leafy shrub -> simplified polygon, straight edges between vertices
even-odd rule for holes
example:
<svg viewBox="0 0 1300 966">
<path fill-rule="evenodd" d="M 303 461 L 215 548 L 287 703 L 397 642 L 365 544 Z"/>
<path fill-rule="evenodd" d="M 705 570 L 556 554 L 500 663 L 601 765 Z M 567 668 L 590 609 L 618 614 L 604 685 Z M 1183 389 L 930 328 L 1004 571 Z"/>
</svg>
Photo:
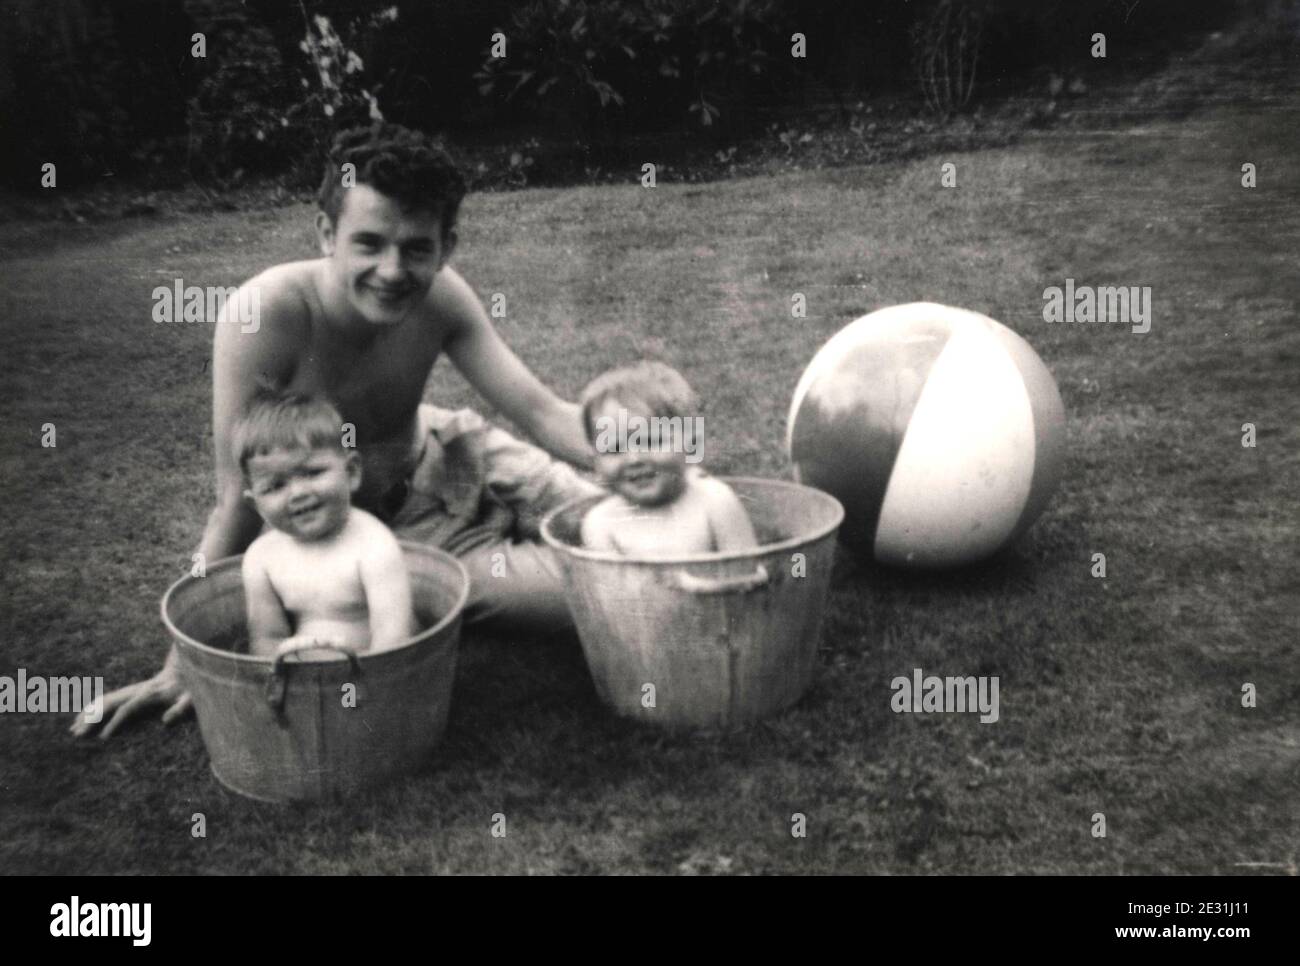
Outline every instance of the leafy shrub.
<svg viewBox="0 0 1300 966">
<path fill-rule="evenodd" d="M 578 118 L 586 134 L 624 110 L 635 124 L 653 121 L 665 115 L 687 116 L 701 126 L 713 125 L 727 102 L 742 99 L 750 75 L 760 75 L 767 67 L 778 0 L 723 0 L 706 6 L 692 0 L 634 0 L 628 4 L 602 0 L 536 0 L 515 10 L 508 24 L 498 29 L 506 36 L 506 57 L 493 57 L 489 48 L 478 75 L 480 95 L 501 94 L 507 100 L 517 99 L 555 118 Z"/>
<path fill-rule="evenodd" d="M 202 80 L 188 110 L 191 170 L 219 181 L 238 181 L 245 173 L 290 171 L 296 181 L 309 185 L 319 177 L 318 166 L 337 130 L 383 118 L 375 86 L 368 83 L 364 60 L 356 50 L 362 39 L 394 22 L 399 15 L 395 5 L 345 21 L 341 33 L 327 15 L 310 15 L 304 3 L 297 6 L 303 22 L 296 54 L 286 63 L 270 32 L 236 0 L 186 0 L 197 29 L 206 33 L 211 72 Z"/>
<path fill-rule="evenodd" d="M 130 102 L 129 69 L 115 40 L 113 21 L 108 14 L 94 13 L 90 4 L 71 2 L 64 4 L 28 3 L 5 19 L 6 43 L 12 58 L 0 67 L 7 75 L 0 112 L 8 129 L 4 162 L 7 176 L 21 189 L 36 189 L 42 163 L 56 163 L 59 186 L 70 186 L 80 180 L 99 177 L 115 169 L 129 157 L 132 141 L 131 119 L 121 105 Z"/>
<path fill-rule="evenodd" d="M 971 99 L 979 61 L 983 14 L 964 0 L 937 0 L 918 15 L 912 29 L 913 65 L 920 88 L 930 109 L 939 115 L 948 116 L 962 109 Z"/>
<path fill-rule="evenodd" d="M 726 0 L 707 6 L 685 0 L 648 0 L 649 17 L 649 42 L 667 47 L 659 56 L 658 73 L 683 80 L 679 93 L 686 98 L 688 114 L 702 126 L 709 126 L 725 112 L 746 101 L 753 78 L 771 70 L 774 50 L 786 55 L 790 43 L 774 29 L 783 5 L 777 0 Z M 778 63 L 792 60 L 787 56 Z"/>
<path fill-rule="evenodd" d="M 480 95 L 503 91 L 506 101 L 517 98 L 548 111 L 553 116 L 591 115 L 593 108 L 622 107 L 625 97 L 606 79 L 619 69 L 613 59 L 636 59 L 634 23 L 638 15 L 634 7 L 619 9 L 613 4 L 583 0 L 535 0 L 515 10 L 508 25 L 498 29 L 505 37 L 505 57 L 496 57 L 489 50 L 477 76 Z"/>
<path fill-rule="evenodd" d="M 247 171 L 273 171 L 281 165 L 287 140 L 285 119 L 291 96 L 290 76 L 268 30 L 248 13 L 238 0 L 185 0 L 196 31 L 204 34 L 206 54 L 200 61 L 206 71 L 188 108 L 189 158 L 192 173 L 222 182 L 240 180 Z"/>
<path fill-rule="evenodd" d="M 305 34 L 298 45 L 309 66 L 298 82 L 304 94 L 284 114 L 283 123 L 292 132 L 294 156 L 303 179 L 309 183 L 319 176 L 319 163 L 339 130 L 385 119 L 378 101 L 378 85 L 369 85 L 364 61 L 357 50 L 362 37 L 378 32 L 398 19 L 398 7 L 392 6 L 346 22 L 342 36 L 327 16 L 316 14 L 305 22 Z"/>
</svg>

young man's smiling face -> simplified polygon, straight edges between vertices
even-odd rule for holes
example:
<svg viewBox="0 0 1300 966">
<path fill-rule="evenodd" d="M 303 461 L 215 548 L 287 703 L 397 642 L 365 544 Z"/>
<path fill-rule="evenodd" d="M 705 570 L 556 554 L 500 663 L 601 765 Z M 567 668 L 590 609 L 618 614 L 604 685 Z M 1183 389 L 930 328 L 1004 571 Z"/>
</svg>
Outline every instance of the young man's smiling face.
<svg viewBox="0 0 1300 966">
<path fill-rule="evenodd" d="M 353 313 L 365 323 L 378 327 L 392 327 L 402 322 L 413 308 L 420 304 L 455 245 L 454 231 L 444 239 L 440 215 L 428 209 L 405 210 L 397 201 L 364 183 L 345 190 L 337 221 L 333 222 L 323 211 L 317 215 L 317 227 L 322 253 L 328 258 L 335 283 L 343 289 Z"/>
<path fill-rule="evenodd" d="M 361 483 L 360 459 L 354 451 L 345 453 L 327 447 L 285 449 L 278 448 L 247 459 L 247 497 L 253 501 L 258 512 L 269 526 L 303 541 L 325 540 L 341 530 L 347 519 L 351 497 Z"/>
</svg>

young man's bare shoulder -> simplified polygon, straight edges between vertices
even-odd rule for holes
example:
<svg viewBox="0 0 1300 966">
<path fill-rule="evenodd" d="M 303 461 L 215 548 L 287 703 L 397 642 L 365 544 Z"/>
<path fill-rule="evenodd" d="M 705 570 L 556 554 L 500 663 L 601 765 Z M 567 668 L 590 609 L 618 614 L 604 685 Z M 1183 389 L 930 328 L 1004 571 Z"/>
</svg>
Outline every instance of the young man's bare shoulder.
<svg viewBox="0 0 1300 966">
<path fill-rule="evenodd" d="M 297 322 L 308 322 L 313 308 L 319 301 L 316 291 L 320 260 L 314 259 L 279 264 L 266 269 L 244 283 L 243 288 L 256 290 L 264 317 L 269 311 L 271 323 L 282 327 Z"/>
<path fill-rule="evenodd" d="M 457 324 L 472 319 L 475 310 L 481 311 L 482 307 L 479 298 L 467 281 L 452 266 L 445 266 L 437 274 L 425 300 L 425 306 L 431 323 L 454 328 Z"/>
<path fill-rule="evenodd" d="M 246 305 L 251 300 L 256 309 L 253 325 L 223 325 L 216 328 L 213 359 L 233 363 L 239 371 L 283 378 L 292 372 L 304 347 L 311 338 L 313 306 L 319 304 L 314 294 L 314 261 L 287 263 L 271 267 L 240 285 L 240 301 Z"/>
</svg>

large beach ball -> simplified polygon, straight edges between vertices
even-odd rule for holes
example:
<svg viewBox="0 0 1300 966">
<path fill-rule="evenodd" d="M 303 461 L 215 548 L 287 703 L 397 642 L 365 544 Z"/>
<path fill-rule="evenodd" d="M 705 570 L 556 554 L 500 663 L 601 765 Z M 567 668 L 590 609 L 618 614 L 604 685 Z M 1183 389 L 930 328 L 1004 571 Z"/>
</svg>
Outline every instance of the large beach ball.
<svg viewBox="0 0 1300 966">
<path fill-rule="evenodd" d="M 889 307 L 861 317 L 843 328 L 816 354 L 798 383 L 788 418 L 786 443 L 797 481 L 823 489 L 840 499 L 847 513 L 840 536 L 852 548 L 887 565 L 942 567 L 971 563 L 994 553 L 1024 533 L 1042 511 L 1060 479 L 1064 461 L 1064 409 L 1053 378 L 1027 341 L 1001 324 L 974 312 L 927 302 Z"/>
</svg>

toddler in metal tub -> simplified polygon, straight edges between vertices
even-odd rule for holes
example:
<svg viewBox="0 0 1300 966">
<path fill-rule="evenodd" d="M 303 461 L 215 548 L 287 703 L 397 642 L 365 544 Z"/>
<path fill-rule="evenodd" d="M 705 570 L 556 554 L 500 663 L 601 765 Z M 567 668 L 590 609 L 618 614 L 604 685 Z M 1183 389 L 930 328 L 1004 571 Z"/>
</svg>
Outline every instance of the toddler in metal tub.
<svg viewBox="0 0 1300 966">
<path fill-rule="evenodd" d="M 263 657 L 293 651 L 305 658 L 332 656 L 311 646 L 327 644 L 356 652 L 371 652 L 399 646 L 416 632 L 411 589 L 401 546 L 391 531 L 372 514 L 351 505 L 351 497 L 361 483 L 361 461 L 356 451 L 344 447 L 342 419 L 325 399 L 299 394 L 287 394 L 261 389 L 234 429 L 232 444 L 250 499 L 269 528 L 246 549 L 242 565 L 251 653 Z"/>
<path fill-rule="evenodd" d="M 749 516 L 732 489 L 699 468 L 702 422 L 695 394 L 680 373 L 663 363 L 645 361 L 604 373 L 589 384 L 580 398 L 585 429 L 594 449 L 597 472 L 612 494 L 589 510 L 581 524 L 581 541 L 587 549 L 611 551 L 643 559 L 674 558 L 700 553 L 750 549 L 759 545 Z"/>
</svg>

